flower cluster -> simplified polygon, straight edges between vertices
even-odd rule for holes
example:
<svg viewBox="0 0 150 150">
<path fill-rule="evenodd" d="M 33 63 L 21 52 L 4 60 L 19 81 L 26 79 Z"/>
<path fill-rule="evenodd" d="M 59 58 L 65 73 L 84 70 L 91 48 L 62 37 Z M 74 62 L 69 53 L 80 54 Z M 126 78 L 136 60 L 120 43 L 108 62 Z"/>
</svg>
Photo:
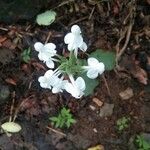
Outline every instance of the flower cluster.
<svg viewBox="0 0 150 150">
<path fill-rule="evenodd" d="M 81 30 L 79 26 L 74 24 L 71 28 L 71 32 L 67 34 L 64 38 L 64 42 L 68 45 L 68 50 L 70 51 L 70 55 L 69 58 L 66 58 L 57 54 L 56 45 L 52 43 L 43 44 L 39 42 L 35 43 L 34 46 L 35 49 L 38 53 L 38 58 L 45 63 L 48 68 L 50 68 L 43 76 L 39 77 L 38 81 L 40 82 L 40 86 L 43 88 L 51 89 L 53 93 L 57 93 L 65 91 L 64 90 L 71 94 L 73 97 L 78 98 L 76 99 L 81 98 L 84 94 L 84 90 L 86 89 L 86 85 L 84 79 L 78 75 L 79 72 L 83 72 L 86 71 L 87 77 L 93 79 L 97 78 L 98 76 L 104 72 L 105 68 L 104 64 L 93 57 L 88 58 L 87 62 L 87 66 L 82 66 L 79 62 L 78 57 L 77 59 L 78 54 L 78 50 L 80 50 L 84 52 L 87 50 L 87 45 L 83 40 L 83 38 L 81 34 Z M 54 70 L 51 69 L 55 68 L 55 64 L 56 62 L 58 67 Z M 70 80 L 64 80 L 68 78 Z M 76 79 L 73 77 L 77 77 Z"/>
</svg>

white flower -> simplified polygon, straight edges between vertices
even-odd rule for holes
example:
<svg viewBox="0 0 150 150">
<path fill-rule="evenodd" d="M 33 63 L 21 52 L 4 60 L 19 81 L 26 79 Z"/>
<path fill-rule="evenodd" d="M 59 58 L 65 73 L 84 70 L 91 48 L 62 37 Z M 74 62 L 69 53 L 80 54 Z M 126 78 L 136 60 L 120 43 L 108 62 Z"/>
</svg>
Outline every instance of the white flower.
<svg viewBox="0 0 150 150">
<path fill-rule="evenodd" d="M 52 62 L 56 60 L 53 58 L 52 57 L 56 55 L 56 49 L 55 51 L 56 45 L 52 43 L 49 43 L 45 44 L 45 45 L 39 42 L 36 42 L 34 45 L 35 50 L 39 52 L 38 56 L 40 60 L 45 62 L 47 66 L 47 67 L 52 68 L 54 68 L 54 62 Z"/>
<path fill-rule="evenodd" d="M 73 25 L 71 28 L 71 32 L 67 34 L 64 38 L 64 41 L 67 45 L 68 43 L 68 49 L 69 51 L 73 51 L 73 49 L 76 57 L 77 57 L 78 48 L 85 52 L 87 50 L 87 46 L 85 42 L 83 40 L 83 36 L 82 38 L 80 27 L 77 25 Z"/>
<path fill-rule="evenodd" d="M 51 70 L 48 70 L 44 75 L 44 76 L 39 77 L 38 81 L 40 82 L 40 86 L 43 88 L 53 89 L 52 90 L 52 92 L 55 93 L 63 92 L 64 87 L 67 82 L 67 80 L 63 80 L 63 75 L 61 78 L 57 77 L 61 74 L 60 70 L 59 72 L 57 68 L 55 71 Z"/>
<path fill-rule="evenodd" d="M 40 76 L 38 79 L 39 83 L 40 81 L 40 86 L 43 88 L 47 88 L 51 89 L 51 80 L 53 77 L 54 72 L 52 70 L 48 70 L 44 75 L 45 76 Z"/>
<path fill-rule="evenodd" d="M 52 84 L 54 85 L 51 86 L 53 86 L 52 91 L 54 93 L 64 92 L 63 91 L 66 84 L 67 82 L 68 84 L 68 80 L 63 80 L 63 76 L 62 78 L 58 78 L 54 81 L 56 82 Z"/>
<path fill-rule="evenodd" d="M 88 66 L 83 66 L 83 70 L 84 68 L 87 72 L 87 76 L 92 79 L 94 79 L 98 77 L 98 74 L 102 74 L 103 73 L 105 69 L 105 65 L 101 62 L 99 62 L 96 58 L 90 57 L 92 58 L 88 58 Z"/>
<path fill-rule="evenodd" d="M 71 83 L 69 83 L 69 82 L 65 84 L 65 90 L 69 93 L 74 97 L 78 99 L 79 98 L 81 98 L 84 94 L 84 92 L 83 92 L 85 89 L 85 81 L 82 79 L 84 78 L 78 77 L 75 81 L 72 75 L 69 75 L 69 76 Z"/>
</svg>

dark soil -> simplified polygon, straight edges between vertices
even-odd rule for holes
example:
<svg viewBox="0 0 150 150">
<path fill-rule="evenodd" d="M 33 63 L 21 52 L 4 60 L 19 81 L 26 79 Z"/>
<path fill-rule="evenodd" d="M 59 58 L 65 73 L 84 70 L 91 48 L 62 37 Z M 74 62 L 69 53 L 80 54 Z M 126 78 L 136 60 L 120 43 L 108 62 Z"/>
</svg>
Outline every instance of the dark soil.
<svg viewBox="0 0 150 150">
<path fill-rule="evenodd" d="M 104 146 L 105 150 L 129 150 L 129 139 L 134 136 L 141 133 L 150 133 L 150 80 L 150 17 L 150 4 L 149 0 L 131 2 L 128 0 L 117 1 L 119 0 L 108 1 L 88 0 L 90 1 L 78 0 L 65 3 L 61 2 L 54 8 L 58 15 L 57 20 L 51 25 L 47 27 L 39 26 L 33 22 L 26 21 L 7 25 L 3 23 L 0 24 L 0 92 L 5 88 L 6 97 L 0 99 L 0 118 L 1 124 L 9 118 L 10 114 L 10 109 L 12 105 L 13 93 L 15 94 L 14 112 L 17 111 L 21 103 L 23 103 L 22 107 L 18 111 L 16 120 L 23 128 L 20 132 L 9 137 L 4 133 L 0 132 L 0 150 L 80 150 L 84 150 L 99 144 Z M 74 24 L 78 24 L 81 28 L 85 40 L 88 45 L 88 53 L 94 51 L 98 48 L 109 51 L 113 51 L 117 53 L 118 47 L 116 46 L 121 35 L 121 31 L 125 31 L 134 19 L 134 23 L 129 40 L 124 52 L 121 56 L 117 66 L 114 70 L 105 72 L 106 83 L 103 78 L 99 77 L 100 83 L 91 96 L 84 97 L 78 101 L 65 93 L 53 95 L 50 90 L 42 89 L 37 81 L 39 76 L 44 74 L 47 69 L 45 65 L 39 61 L 37 54 L 33 47 L 34 43 L 38 41 L 45 42 L 48 37 L 48 42 L 54 42 L 57 46 L 58 51 L 61 55 L 62 50 L 66 48 L 63 39 L 64 35 L 70 31 L 70 27 Z M 51 124 L 49 117 L 57 115 L 63 106 L 70 109 L 76 121 L 69 129 L 65 129 L 54 128 Z M 101 117 L 100 112 L 103 106 L 99 106 L 92 100 L 96 98 L 103 103 L 114 104 L 113 114 Z M 122 132 L 118 132 L 116 123 L 118 119 L 125 116 L 131 118 L 129 127 Z M 21 58 L 22 51 L 31 46 L 31 59 L 29 63 L 24 63 Z M 118 94 L 128 88 L 132 88 L 134 96 L 124 101 Z M 122 48 L 126 40 L 125 36 L 119 44 L 119 50 Z M 109 94 L 106 84 L 107 83 L 111 94 Z M 134 7 L 134 11 L 130 11 L 132 7 Z M 145 78 L 148 79 L 145 85 Z M 58 132 L 49 129 L 49 127 L 53 129 Z M 146 75 L 146 77 L 143 75 L 143 71 Z M 128 14 L 133 13 L 133 16 Z M 130 18 L 126 19 L 127 15 Z"/>
</svg>

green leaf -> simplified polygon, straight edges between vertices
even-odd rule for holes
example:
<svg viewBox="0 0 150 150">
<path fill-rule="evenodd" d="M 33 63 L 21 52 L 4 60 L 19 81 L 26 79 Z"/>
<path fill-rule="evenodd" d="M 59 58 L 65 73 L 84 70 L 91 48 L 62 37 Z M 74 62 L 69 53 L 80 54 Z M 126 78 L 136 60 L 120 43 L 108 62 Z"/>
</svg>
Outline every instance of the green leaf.
<svg viewBox="0 0 150 150">
<path fill-rule="evenodd" d="M 60 111 L 61 112 L 57 115 L 59 116 L 53 117 L 48 118 L 52 121 L 52 125 L 55 125 L 56 129 L 58 127 L 63 128 L 64 127 L 68 127 L 68 129 L 71 125 L 72 124 L 76 122 L 72 117 L 72 114 L 70 113 L 70 109 L 66 109 L 64 106 Z"/>
<path fill-rule="evenodd" d="M 51 10 L 47 10 L 49 11 L 45 11 L 45 12 L 38 15 L 36 19 L 37 24 L 39 25 L 43 25 L 47 26 L 51 24 L 55 21 L 56 14 L 57 13 Z"/>
<path fill-rule="evenodd" d="M 58 118 L 56 117 L 53 117 L 49 118 L 49 119 L 54 122 L 58 121 Z"/>
<path fill-rule="evenodd" d="M 78 75 L 83 78 L 85 82 L 86 88 L 84 92 L 85 94 L 84 93 L 85 96 L 92 95 L 94 93 L 94 89 L 98 86 L 99 82 L 98 79 L 91 79 L 87 77 L 86 73 L 82 73 Z"/>
<path fill-rule="evenodd" d="M 115 61 L 116 57 L 114 52 L 106 51 L 99 49 L 98 49 L 94 52 L 92 52 L 89 56 L 89 57 L 93 57 L 99 60 L 99 61 L 104 63 L 105 64 L 105 68 L 106 70 L 110 70 L 114 69 L 115 65 Z"/>
<path fill-rule="evenodd" d="M 30 56 L 31 51 L 30 46 L 29 48 L 24 50 L 21 54 L 22 59 L 25 63 L 29 63 L 30 59 L 31 59 Z"/>
</svg>

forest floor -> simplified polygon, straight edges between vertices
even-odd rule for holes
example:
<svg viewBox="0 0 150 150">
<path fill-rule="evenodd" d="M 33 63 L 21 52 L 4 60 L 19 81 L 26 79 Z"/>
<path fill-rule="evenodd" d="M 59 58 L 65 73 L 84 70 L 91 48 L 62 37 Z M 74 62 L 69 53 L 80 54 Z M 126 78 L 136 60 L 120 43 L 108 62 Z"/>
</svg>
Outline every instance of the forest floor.
<svg viewBox="0 0 150 150">
<path fill-rule="evenodd" d="M 119 0 L 109 1 L 88 0 L 87 2 L 83 1 L 71 1 L 60 3 L 54 8 L 58 16 L 55 22 L 49 26 L 39 26 L 32 22 L 26 22 L 9 25 L 2 23 L 0 25 L 0 110 L 0 125 L 10 118 L 10 112 L 12 105 L 14 108 L 13 115 L 16 111 L 17 116 L 16 121 L 22 126 L 22 130 L 18 133 L 14 134 L 10 137 L 2 131 L 0 134 L 0 150 L 86 150 L 91 147 L 99 145 L 99 150 L 137 150 L 134 140 L 137 135 L 143 135 L 145 139 L 150 141 L 150 63 L 150 0 L 140 1 Z M 38 77 L 43 74 L 48 68 L 37 58 L 37 53 L 34 49 L 34 43 L 38 41 L 43 43 L 48 42 L 54 42 L 57 46 L 58 51 L 61 53 L 62 49 L 66 49 L 63 41 L 64 35 L 70 31 L 70 27 L 75 24 L 78 24 L 82 31 L 84 39 L 88 46 L 87 54 L 99 49 L 115 52 L 117 63 L 115 70 L 104 72 L 105 78 L 99 77 L 100 83 L 91 96 L 83 97 L 78 100 L 64 93 L 58 94 L 54 94 L 49 90 L 41 88 L 38 81 Z M 51 123 L 48 117 L 56 116 L 62 107 L 69 108 L 76 121 L 69 129 L 65 128 L 55 128 Z M 119 132 L 117 128 L 117 120 L 123 117 L 131 118 L 126 128 Z M 26 64 L 22 59 L 21 55 L 23 51 L 31 47 L 30 61 Z"/>
</svg>

